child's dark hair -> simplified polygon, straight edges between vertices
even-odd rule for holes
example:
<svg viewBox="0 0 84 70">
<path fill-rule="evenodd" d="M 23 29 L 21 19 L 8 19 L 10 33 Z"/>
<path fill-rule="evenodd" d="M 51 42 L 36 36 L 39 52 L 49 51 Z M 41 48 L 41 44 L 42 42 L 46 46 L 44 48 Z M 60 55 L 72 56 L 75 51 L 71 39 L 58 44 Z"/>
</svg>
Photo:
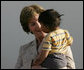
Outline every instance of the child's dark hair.
<svg viewBox="0 0 84 70">
<path fill-rule="evenodd" d="M 60 16 L 64 15 L 63 14 L 61 15 L 56 11 L 53 9 L 49 9 L 41 13 L 38 20 L 40 20 L 38 21 L 42 23 L 40 24 L 44 24 L 50 31 L 54 30 L 54 28 L 60 26 L 60 20 L 61 20 Z M 58 17 L 58 21 L 57 19 Z"/>
</svg>

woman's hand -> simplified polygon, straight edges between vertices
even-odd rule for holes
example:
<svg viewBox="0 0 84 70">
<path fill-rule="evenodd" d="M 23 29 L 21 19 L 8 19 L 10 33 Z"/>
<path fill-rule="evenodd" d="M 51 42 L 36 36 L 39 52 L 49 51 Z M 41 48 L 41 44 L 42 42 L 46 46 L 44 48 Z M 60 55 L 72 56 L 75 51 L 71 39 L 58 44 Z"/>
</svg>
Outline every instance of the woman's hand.
<svg viewBox="0 0 84 70">
<path fill-rule="evenodd" d="M 32 63 L 32 66 L 38 66 L 40 65 L 36 65 L 35 61 L 37 60 L 35 58 Z"/>
<path fill-rule="evenodd" d="M 32 66 L 32 69 L 39 69 L 43 68 L 39 65 L 37 66 Z"/>
</svg>

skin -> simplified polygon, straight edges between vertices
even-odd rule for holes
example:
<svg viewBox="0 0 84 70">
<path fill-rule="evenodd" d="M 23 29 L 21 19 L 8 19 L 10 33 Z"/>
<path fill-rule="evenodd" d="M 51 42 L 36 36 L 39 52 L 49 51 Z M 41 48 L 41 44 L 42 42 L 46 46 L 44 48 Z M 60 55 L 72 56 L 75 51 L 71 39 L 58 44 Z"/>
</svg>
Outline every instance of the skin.
<svg viewBox="0 0 84 70">
<path fill-rule="evenodd" d="M 41 22 L 40 21 L 41 25 L 41 30 L 46 33 L 52 32 Z M 53 28 L 53 30 L 55 30 L 60 29 L 59 25 L 58 27 Z"/>
<path fill-rule="evenodd" d="M 34 66 L 39 65 L 45 60 L 45 59 L 48 55 L 49 54 L 49 50 L 40 50 L 42 51 L 38 54 L 40 55 L 37 55 L 37 58 L 33 61 L 33 65 L 36 65 Z M 47 33 L 51 32 L 49 29 L 44 26 L 45 25 L 41 23 L 41 27 L 42 31 L 43 31 Z M 59 27 L 56 27 L 54 28 L 55 30 L 60 29 Z"/>
<path fill-rule="evenodd" d="M 29 23 L 28 26 L 31 32 L 34 34 L 37 40 L 37 48 L 40 44 L 42 41 L 46 34 L 47 33 L 51 32 L 43 24 L 41 24 L 38 22 L 38 17 L 40 16 L 38 14 L 35 15 L 35 17 L 32 18 L 32 19 L 30 19 L 30 21 L 28 23 Z M 32 64 L 33 66 L 32 66 L 32 69 L 41 69 L 42 67 L 40 65 L 45 59 L 48 55 L 49 51 L 46 50 L 41 50 L 41 53 L 39 53 L 39 55 L 37 55 L 37 58 L 33 61 L 33 64 Z M 56 28 L 55 29 L 59 29 L 59 27 Z M 43 31 L 45 31 L 43 32 Z M 46 32 L 44 33 L 44 32 Z"/>
<path fill-rule="evenodd" d="M 48 29 L 41 23 L 41 26 L 40 23 L 38 22 L 38 17 L 40 16 L 37 14 L 32 19 L 31 18 L 28 25 L 31 32 L 33 32 L 33 33 L 35 36 L 38 42 L 37 43 L 38 43 L 38 47 L 42 40 L 45 37 L 45 33 L 49 33 L 50 32 L 49 29 Z M 49 52 L 48 50 L 41 50 L 41 53 L 40 53 L 37 55 L 37 58 L 33 61 L 33 64 L 32 64 L 35 69 L 35 66 L 39 66 L 45 59 L 48 55 Z M 45 31 L 43 32 L 43 31 Z M 44 33 L 44 32 L 46 32 Z M 56 28 L 57 29 L 57 28 Z"/>
<path fill-rule="evenodd" d="M 37 58 L 33 61 L 33 65 L 36 66 L 40 65 L 45 59 L 48 55 L 49 53 L 49 51 L 47 50 L 41 50 L 41 54 L 40 52 L 38 56 L 37 54 Z"/>
<path fill-rule="evenodd" d="M 28 26 L 30 30 L 35 36 L 37 40 L 37 48 L 39 46 L 46 34 L 47 33 L 45 33 L 41 30 L 41 26 L 39 22 L 38 23 L 38 19 L 39 15 L 37 14 L 36 13 L 34 17 L 29 20 L 31 21 L 28 21 Z M 32 66 L 32 69 L 37 69 L 41 67 L 40 65 L 36 65 Z"/>
<path fill-rule="evenodd" d="M 38 21 L 39 14 L 37 14 L 31 19 L 29 19 L 31 20 L 27 22 L 29 23 L 28 26 L 30 30 L 35 36 L 38 42 L 38 45 L 41 43 L 46 34 L 47 33 L 45 33 L 41 30 L 41 26 L 39 22 Z"/>
<path fill-rule="evenodd" d="M 45 27 L 44 23 L 43 25 L 41 21 L 40 24 L 41 22 L 41 30 L 45 32 L 45 33 L 49 33 L 49 29 L 46 27 Z"/>
<path fill-rule="evenodd" d="M 38 56 L 37 54 L 37 58 L 33 61 L 33 65 L 39 65 L 44 61 L 47 56 L 48 56 L 49 52 L 48 50 L 41 50 L 41 54 L 40 52 Z M 42 31 L 47 32 L 48 33 L 52 31 L 49 31 L 49 29 L 47 29 L 41 22 L 41 27 Z M 55 27 L 54 30 L 56 30 L 60 29 L 59 25 L 58 27 Z M 67 45 L 67 46 L 71 46 L 69 45 L 71 44 Z"/>
</svg>

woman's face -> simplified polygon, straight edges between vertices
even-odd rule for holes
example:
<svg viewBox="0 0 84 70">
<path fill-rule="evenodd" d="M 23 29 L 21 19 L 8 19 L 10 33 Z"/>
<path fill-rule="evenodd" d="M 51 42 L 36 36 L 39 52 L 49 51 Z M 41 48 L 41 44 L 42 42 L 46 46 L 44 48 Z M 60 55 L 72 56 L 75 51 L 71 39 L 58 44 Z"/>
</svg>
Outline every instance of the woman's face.
<svg viewBox="0 0 84 70">
<path fill-rule="evenodd" d="M 41 26 L 39 22 L 38 23 L 38 19 L 39 15 L 37 13 L 34 18 L 33 16 L 32 20 L 31 18 L 29 22 L 28 20 L 28 25 L 31 32 L 36 36 L 40 36 L 42 33 Z"/>
</svg>

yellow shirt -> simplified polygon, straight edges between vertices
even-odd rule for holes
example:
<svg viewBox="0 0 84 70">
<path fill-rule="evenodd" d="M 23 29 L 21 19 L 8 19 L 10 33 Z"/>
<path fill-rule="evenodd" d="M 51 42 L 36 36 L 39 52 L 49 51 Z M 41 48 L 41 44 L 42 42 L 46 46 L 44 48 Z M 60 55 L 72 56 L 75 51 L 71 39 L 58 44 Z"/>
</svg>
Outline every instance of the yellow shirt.
<svg viewBox="0 0 84 70">
<path fill-rule="evenodd" d="M 73 40 L 73 38 L 72 38 L 67 30 L 59 29 L 57 30 L 56 30 L 52 32 L 49 33 L 43 40 L 42 50 L 50 50 L 49 54 L 54 53 L 61 53 L 65 54 L 65 52 L 64 52 L 66 48 L 69 44 L 72 44 Z"/>
</svg>

